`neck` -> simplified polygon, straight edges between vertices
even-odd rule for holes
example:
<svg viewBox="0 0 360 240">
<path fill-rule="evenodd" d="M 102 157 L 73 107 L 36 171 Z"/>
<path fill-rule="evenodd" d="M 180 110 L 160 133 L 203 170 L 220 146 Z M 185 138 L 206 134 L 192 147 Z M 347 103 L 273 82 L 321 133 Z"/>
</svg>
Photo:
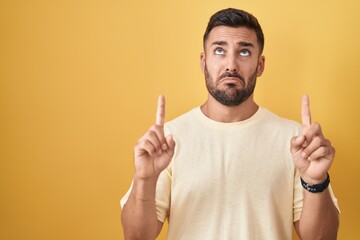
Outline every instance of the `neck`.
<svg viewBox="0 0 360 240">
<path fill-rule="evenodd" d="M 209 118 L 215 121 L 227 123 L 243 121 L 249 118 L 255 114 L 259 107 L 254 101 L 252 95 L 242 103 L 236 106 L 227 106 L 223 105 L 216 100 L 209 94 L 207 101 L 201 106 L 202 112 Z"/>
</svg>

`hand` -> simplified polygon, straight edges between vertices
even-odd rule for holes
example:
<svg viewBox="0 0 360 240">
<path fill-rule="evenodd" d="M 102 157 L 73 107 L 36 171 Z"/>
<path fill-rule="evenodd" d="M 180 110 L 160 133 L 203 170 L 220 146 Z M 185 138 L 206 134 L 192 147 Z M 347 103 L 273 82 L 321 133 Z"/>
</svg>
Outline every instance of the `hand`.
<svg viewBox="0 0 360 240">
<path fill-rule="evenodd" d="M 174 153 L 175 143 L 171 135 L 165 137 L 164 134 L 165 105 L 165 99 L 163 96 L 159 96 L 156 117 L 156 124 L 154 125 L 140 138 L 135 146 L 134 153 L 135 161 L 135 177 L 139 179 L 145 180 L 149 180 L 156 179 L 160 174 L 169 164 L 171 160 Z"/>
<path fill-rule="evenodd" d="M 291 141 L 291 151 L 295 164 L 298 169 L 303 180 L 308 183 L 313 184 L 318 184 L 323 182 L 326 180 L 328 171 L 334 158 L 335 150 L 331 145 L 330 141 L 324 138 L 320 125 L 317 123 L 311 123 L 311 118 L 309 104 L 309 99 L 306 94 L 302 99 L 302 134 L 299 136 L 293 137 Z"/>
</svg>

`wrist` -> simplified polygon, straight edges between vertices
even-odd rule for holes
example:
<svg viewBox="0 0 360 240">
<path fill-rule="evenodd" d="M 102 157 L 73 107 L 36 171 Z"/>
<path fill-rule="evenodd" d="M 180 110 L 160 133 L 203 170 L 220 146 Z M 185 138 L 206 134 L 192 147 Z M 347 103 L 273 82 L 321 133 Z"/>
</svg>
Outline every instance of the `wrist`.
<svg viewBox="0 0 360 240">
<path fill-rule="evenodd" d="M 327 188 L 328 188 L 330 182 L 330 178 L 328 172 L 326 178 L 326 179 L 320 183 L 316 183 L 316 184 L 306 182 L 302 177 L 300 177 L 301 181 L 301 185 L 308 191 L 312 193 L 317 193 L 322 192 Z"/>
<path fill-rule="evenodd" d="M 300 174 L 301 179 L 307 183 L 310 184 L 314 185 L 323 183 L 324 182 L 325 182 L 328 177 L 328 173 L 325 173 L 324 175 L 314 178 L 315 177 L 311 177 L 306 174 Z"/>
<path fill-rule="evenodd" d="M 143 168 L 139 167 L 135 167 L 134 177 L 134 181 L 145 182 L 156 182 L 158 178 L 160 175 L 160 173 L 156 173 L 154 170 L 150 169 Z"/>
<path fill-rule="evenodd" d="M 135 184 L 142 186 L 147 186 L 156 185 L 157 181 L 159 176 L 144 177 L 140 176 L 135 172 L 134 177 L 133 179 Z"/>
<path fill-rule="evenodd" d="M 136 200 L 145 201 L 152 201 L 155 199 L 156 185 L 157 181 L 152 179 L 147 179 L 145 180 L 140 178 L 136 178 L 134 175 L 133 188 L 133 193 Z"/>
</svg>

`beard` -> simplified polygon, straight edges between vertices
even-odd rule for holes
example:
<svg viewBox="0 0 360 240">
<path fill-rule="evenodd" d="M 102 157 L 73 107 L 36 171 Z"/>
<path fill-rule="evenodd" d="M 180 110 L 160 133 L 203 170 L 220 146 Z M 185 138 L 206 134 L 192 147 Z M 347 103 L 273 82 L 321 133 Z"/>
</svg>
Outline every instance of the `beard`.
<svg viewBox="0 0 360 240">
<path fill-rule="evenodd" d="M 215 82 L 213 78 L 209 73 L 207 68 L 205 65 L 204 73 L 206 82 L 206 86 L 209 92 L 217 101 L 226 106 L 238 106 L 250 97 L 253 93 L 256 85 L 257 73 L 257 68 L 250 76 L 246 82 L 244 77 L 237 73 L 226 73 L 222 74 Z M 227 84 L 226 89 L 218 89 L 219 84 L 221 80 L 226 77 L 238 78 L 243 88 L 238 89 L 237 84 L 231 84 L 233 83 Z"/>
</svg>

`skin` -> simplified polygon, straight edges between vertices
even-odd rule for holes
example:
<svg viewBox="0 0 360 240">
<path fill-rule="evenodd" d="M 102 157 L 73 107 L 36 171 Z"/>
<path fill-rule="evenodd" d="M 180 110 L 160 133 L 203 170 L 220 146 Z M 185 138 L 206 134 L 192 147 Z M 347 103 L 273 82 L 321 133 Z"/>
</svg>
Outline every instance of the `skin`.
<svg viewBox="0 0 360 240">
<path fill-rule="evenodd" d="M 200 60 L 202 71 L 206 74 L 210 75 L 218 89 L 223 90 L 227 89 L 230 94 L 239 89 L 246 88 L 249 84 L 249 79 L 253 74 L 257 77 L 261 76 L 265 66 L 265 57 L 260 55 L 259 48 L 256 35 L 254 31 L 244 27 L 239 28 L 235 28 L 224 26 L 217 26 L 211 31 L 205 44 L 205 51 L 200 56 Z M 220 122 L 235 122 L 244 120 L 249 118 L 258 110 L 258 106 L 253 99 L 253 95 L 249 96 L 246 100 L 239 105 L 235 106 L 225 106 L 219 102 L 209 93 L 207 101 L 201 106 L 201 110 L 207 117 Z M 236 73 L 242 76 L 245 81 L 244 83 L 237 78 L 219 78 L 225 73 Z M 236 85 L 230 89 L 229 85 Z"/>
<path fill-rule="evenodd" d="M 300 173 L 301 178 L 307 183 L 316 184 L 322 183 L 326 180 L 328 172 L 334 158 L 335 150 L 331 145 L 330 141 L 325 138 L 323 134 L 319 123 L 311 123 L 311 117 L 309 103 L 309 99 L 306 94 L 302 99 L 302 134 L 291 139 L 291 152 L 293 156 L 294 162 Z M 339 219 L 338 212 L 333 203 L 328 188 L 320 193 L 312 193 L 304 190 L 304 201 L 303 208 L 300 220 L 294 223 L 297 234 L 302 239 L 336 239 L 339 225 Z"/>
<path fill-rule="evenodd" d="M 155 205 L 155 197 L 156 183 L 161 172 L 168 166 L 174 153 L 175 143 L 172 136 L 165 137 L 164 132 L 165 106 L 165 97 L 159 97 L 155 124 L 140 138 L 134 149 L 134 159 L 135 169 L 133 190 L 122 212 L 122 220 L 124 232 L 126 239 L 155 239 L 160 232 L 163 224 L 157 219 Z M 244 27 L 235 28 L 223 26 L 217 26 L 211 31 L 205 44 L 204 51 L 200 56 L 201 69 L 204 73 L 208 89 L 223 91 L 230 100 L 237 92 L 251 87 L 251 83 L 263 74 L 265 63 L 265 57 L 261 55 L 258 44 L 256 35 L 254 31 Z M 333 160 L 335 151 L 331 144 L 324 136 L 319 123 L 311 123 L 309 103 L 308 97 L 304 96 L 302 103 L 302 134 L 291 139 L 291 151 L 295 165 L 299 170 L 301 177 L 308 183 L 317 184 L 324 181 Z M 304 190 L 303 210 L 300 220 L 295 223 L 295 230 L 302 239 L 336 239 L 338 224 L 338 213 L 332 201 L 328 190 L 318 193 L 311 193 Z M 244 120 L 250 118 L 259 108 L 255 102 L 252 94 L 237 105 L 223 105 L 209 92 L 207 100 L 201 107 L 202 112 L 208 117 L 216 121 L 230 123 Z M 238 74 L 242 77 L 229 77 L 228 73 L 232 74 Z"/>
<path fill-rule="evenodd" d="M 158 104 L 156 116 L 156 122 L 138 141 L 134 149 L 134 162 L 135 166 L 134 183 L 132 191 L 127 202 L 124 207 L 121 217 L 124 231 L 125 239 L 155 239 L 161 231 L 163 223 L 157 219 L 155 204 L 155 197 L 156 183 L 160 174 L 169 164 L 174 153 L 175 143 L 171 135 L 165 138 L 164 131 L 165 107 L 165 98 L 161 95 L 158 100 Z"/>
</svg>

